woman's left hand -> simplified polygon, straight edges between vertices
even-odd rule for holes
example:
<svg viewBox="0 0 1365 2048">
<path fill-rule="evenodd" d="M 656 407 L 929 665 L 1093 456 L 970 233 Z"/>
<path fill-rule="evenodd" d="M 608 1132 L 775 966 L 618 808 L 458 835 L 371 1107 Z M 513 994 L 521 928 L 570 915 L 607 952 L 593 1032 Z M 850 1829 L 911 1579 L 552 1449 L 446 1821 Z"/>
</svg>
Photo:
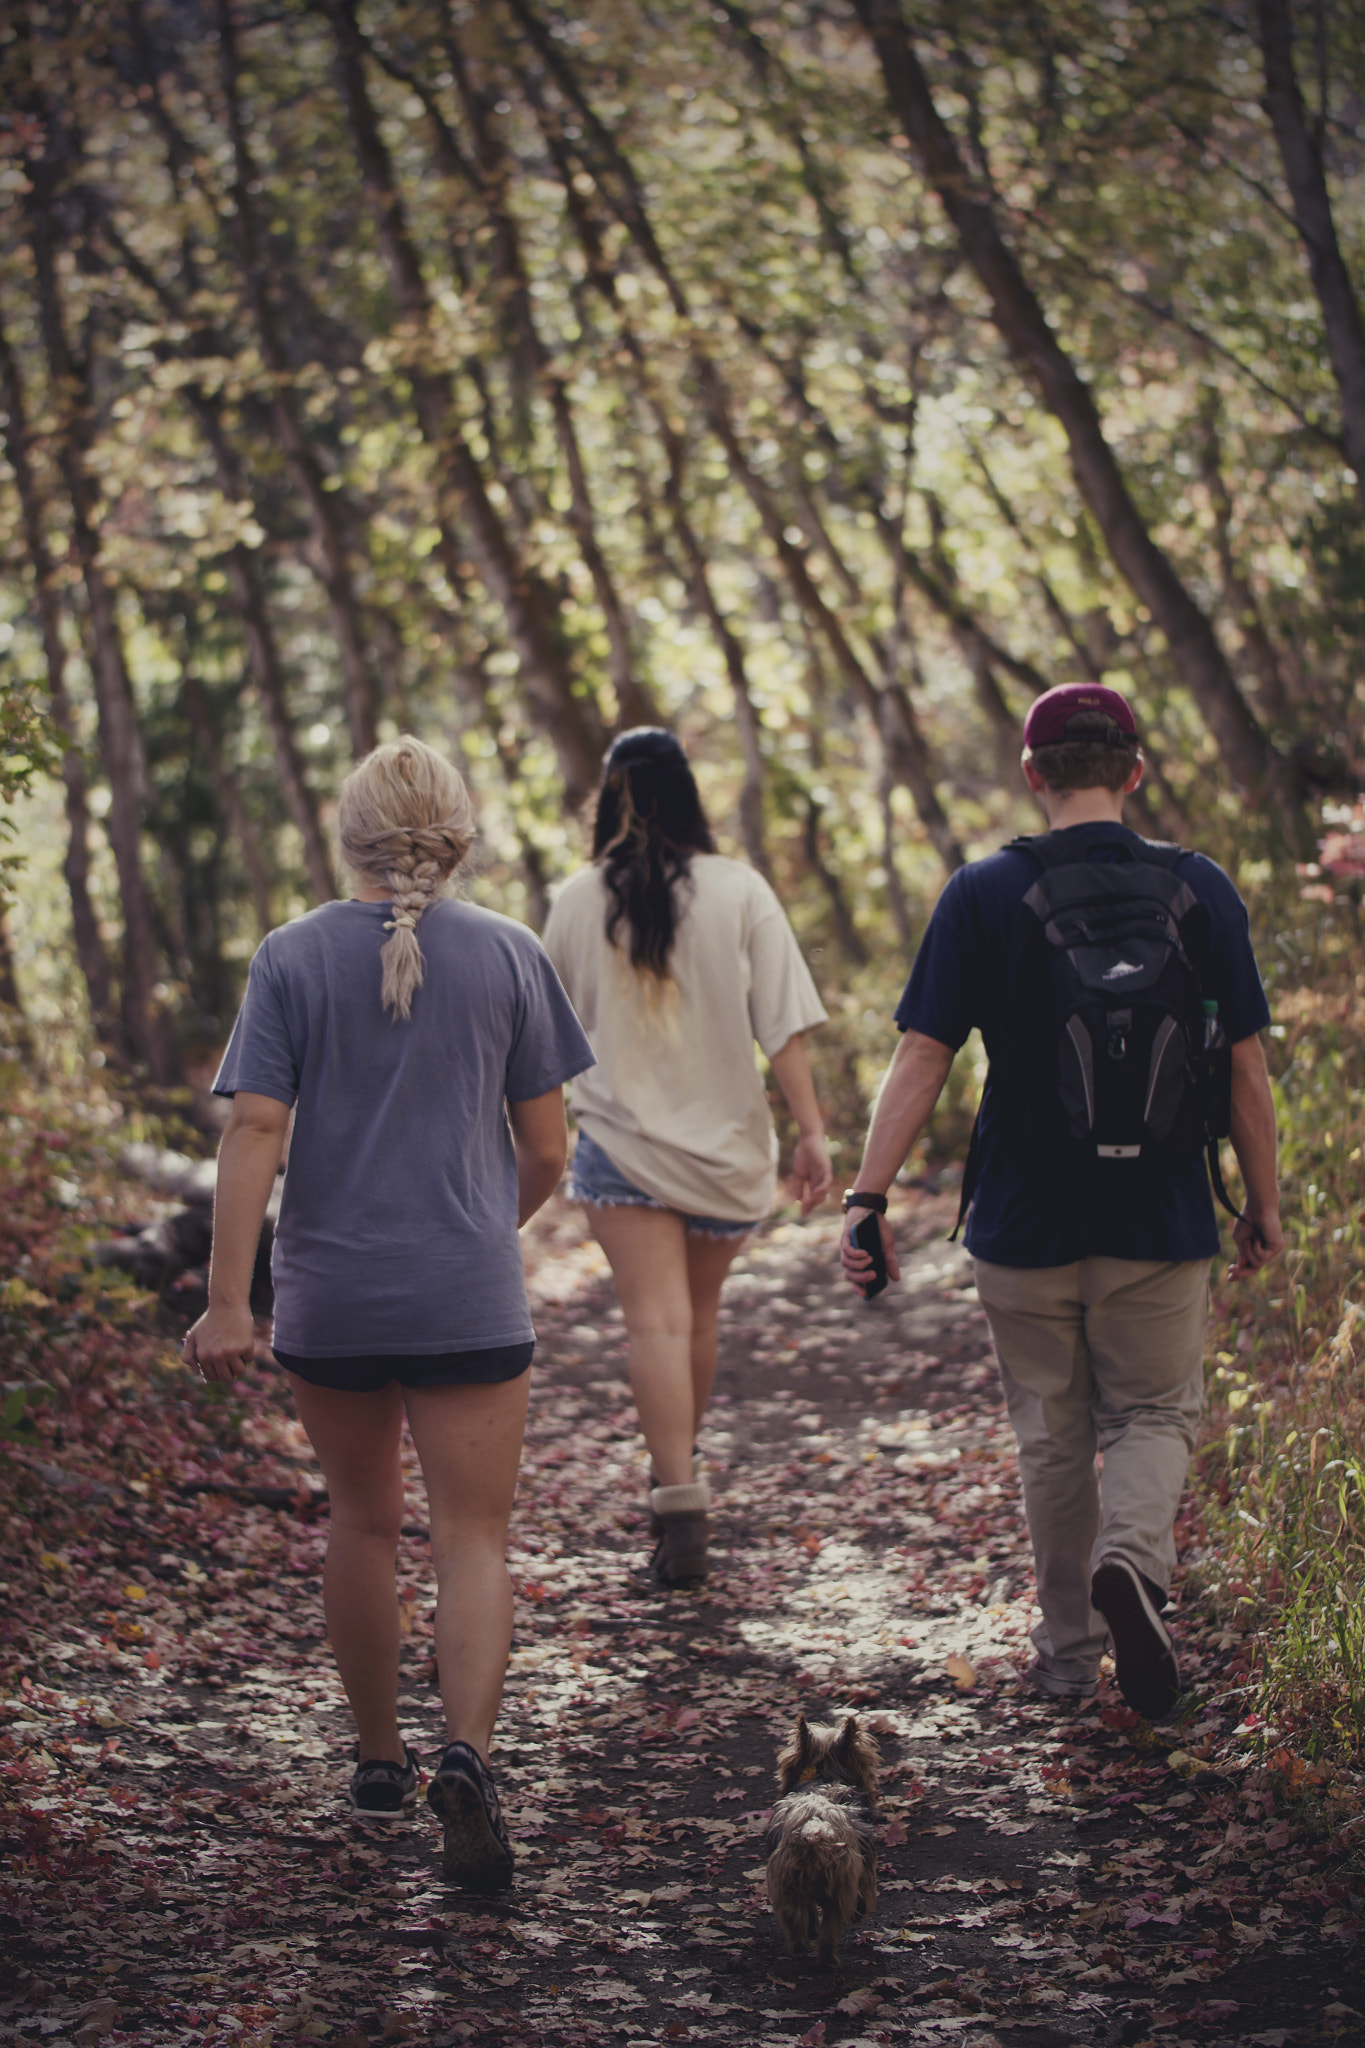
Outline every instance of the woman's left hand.
<svg viewBox="0 0 1365 2048">
<path fill-rule="evenodd" d="M 800 1203 L 802 1217 L 808 1215 L 825 1200 L 833 1184 L 833 1170 L 824 1133 L 818 1132 L 800 1137 L 794 1152 L 791 1167 L 793 1190 Z"/>
</svg>

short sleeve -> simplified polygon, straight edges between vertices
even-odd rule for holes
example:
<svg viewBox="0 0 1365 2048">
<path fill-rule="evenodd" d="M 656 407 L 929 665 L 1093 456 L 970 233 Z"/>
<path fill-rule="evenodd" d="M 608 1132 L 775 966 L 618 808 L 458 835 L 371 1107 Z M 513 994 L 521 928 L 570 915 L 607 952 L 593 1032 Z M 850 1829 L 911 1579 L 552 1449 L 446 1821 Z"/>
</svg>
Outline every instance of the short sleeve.
<svg viewBox="0 0 1365 2048">
<path fill-rule="evenodd" d="M 513 1103 L 543 1096 L 595 1064 L 592 1049 L 552 963 L 542 946 L 532 939 L 530 950 L 520 959 L 518 1016 L 506 1066 L 505 1097 Z"/>
<path fill-rule="evenodd" d="M 1251 943 L 1248 911 L 1231 880 L 1215 862 L 1197 854 L 1194 887 L 1210 914 L 1209 995 L 1219 1002 L 1219 1021 L 1228 1040 L 1234 1044 L 1254 1035 L 1270 1023 L 1270 1011 Z"/>
<path fill-rule="evenodd" d="M 750 972 L 749 1010 L 753 1033 L 766 1058 L 771 1058 L 796 1034 L 827 1022 L 827 1015 L 789 923 L 774 893 L 758 874 L 754 874 L 755 896 L 747 925 L 747 947 Z"/>
<path fill-rule="evenodd" d="M 895 1021 L 902 1033 L 911 1030 L 957 1050 L 980 1022 L 966 892 L 965 868 L 951 878 L 936 906 L 913 963 L 911 974 L 896 1010 Z"/>
<path fill-rule="evenodd" d="M 259 948 L 250 966 L 247 989 L 211 1092 L 228 1097 L 243 1092 L 265 1095 L 293 1107 L 298 1095 L 299 1069 L 298 1049 L 293 1045 L 282 997 L 268 958 L 268 941 Z"/>
</svg>

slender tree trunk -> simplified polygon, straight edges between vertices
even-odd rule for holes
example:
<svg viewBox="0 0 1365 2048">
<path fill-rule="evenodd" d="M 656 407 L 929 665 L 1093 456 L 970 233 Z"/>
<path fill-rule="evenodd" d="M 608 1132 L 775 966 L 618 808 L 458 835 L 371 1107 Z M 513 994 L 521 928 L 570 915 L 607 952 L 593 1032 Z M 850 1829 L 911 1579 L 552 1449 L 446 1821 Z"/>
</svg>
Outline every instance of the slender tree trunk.
<svg viewBox="0 0 1365 2048">
<path fill-rule="evenodd" d="M 1209 498 L 1225 599 L 1257 681 L 1257 691 L 1264 717 L 1282 727 L 1291 721 L 1292 712 L 1277 653 L 1266 628 L 1254 590 L 1240 569 L 1232 544 L 1233 505 L 1222 470 L 1217 391 L 1211 387 L 1206 390 L 1201 408 L 1201 470 Z"/>
<path fill-rule="evenodd" d="M 1326 340 L 1340 395 L 1346 455 L 1355 476 L 1357 494 L 1365 510 L 1365 327 L 1360 304 L 1337 237 L 1321 150 L 1307 119 L 1294 64 L 1293 21 L 1290 0 L 1257 0 L 1260 38 L 1266 83 L 1265 106 L 1273 127 L 1299 233 L 1307 254 L 1311 276 L 1321 309 Z"/>
<path fill-rule="evenodd" d="M 238 847 L 251 889 L 259 930 L 263 936 L 271 927 L 268 877 L 256 826 L 245 807 L 233 775 L 224 758 L 221 739 L 201 681 L 196 676 L 185 674 L 182 680 L 183 697 L 197 743 L 203 755 L 223 821 Z"/>
<path fill-rule="evenodd" d="M 1292 811 L 1284 771 L 1241 693 L 1211 625 L 1147 529 L 1109 444 L 1092 394 L 1058 340 L 1037 297 L 1000 232 L 990 200 L 967 169 L 953 137 L 940 116 L 896 0 L 853 0 L 854 7 L 878 53 L 892 109 L 957 233 L 961 247 L 991 301 L 995 324 L 1021 372 L 1029 378 L 1066 434 L 1077 487 L 1094 514 L 1118 568 L 1165 635 L 1174 664 L 1191 691 L 1233 777 L 1244 789 L 1275 795 L 1288 820 Z"/>
<path fill-rule="evenodd" d="M 805 819 L 803 829 L 803 848 L 808 865 L 820 882 L 829 902 L 838 943 L 846 958 L 855 966 L 866 966 L 870 957 L 866 943 L 859 932 L 848 905 L 839 876 L 825 860 L 820 845 L 820 825 L 824 809 L 814 796 L 807 792 Z"/>
<path fill-rule="evenodd" d="M 908 960 L 915 951 L 913 926 L 908 903 L 897 865 L 895 837 L 895 819 L 893 803 L 895 779 L 884 766 L 879 785 L 883 831 L 882 863 L 885 871 L 888 903 L 903 955 Z"/>
<path fill-rule="evenodd" d="M 335 494 L 324 489 L 324 474 L 299 418 L 290 387 L 290 365 L 269 294 L 251 192 L 257 177 L 249 148 L 240 99 L 235 25 L 230 0 L 217 0 L 220 69 L 234 159 L 233 199 L 239 252 L 246 291 L 263 358 L 274 379 L 271 410 L 293 476 L 308 505 L 314 524 L 321 578 L 326 593 L 344 679 L 346 713 L 353 753 L 359 759 L 376 744 L 379 700 L 366 643 L 362 613 Z"/>
<path fill-rule="evenodd" d="M 86 596 L 102 757 L 110 788 L 110 807 L 105 828 L 117 870 L 124 924 L 121 1010 L 130 1053 L 145 1064 L 152 1081 L 165 1084 L 177 1078 L 179 1063 L 169 1020 L 155 992 L 160 968 L 152 912 L 141 861 L 143 761 L 135 707 L 111 587 L 102 570 L 94 521 L 94 495 L 83 461 L 94 412 L 89 359 L 77 362 L 68 343 L 57 275 L 53 215 L 58 167 L 53 158 L 25 163 L 32 187 L 27 203 L 38 288 L 40 321 L 54 388 L 60 465 L 71 508 L 71 537 Z"/>
<path fill-rule="evenodd" d="M 458 503 L 482 581 L 502 611 L 519 666 L 528 708 L 555 746 L 569 808 L 577 808 L 594 785 L 606 738 L 595 707 L 577 694 L 548 593 L 516 551 L 459 425 L 448 377 L 415 363 L 409 371 L 420 431 L 441 467 L 437 492 L 445 485 Z M 369 97 L 364 71 L 365 46 L 357 24 L 353 0 L 325 0 L 333 27 L 340 82 L 354 145 L 399 314 L 421 335 L 430 323 L 430 298 L 390 162 Z M 452 534 L 446 535 L 448 550 L 458 555 Z"/>
<path fill-rule="evenodd" d="M 15 961 L 5 905 L 0 900 L 0 1008 L 12 1012 L 25 1042 L 30 1038 L 27 1019 L 15 971 Z"/>
<path fill-rule="evenodd" d="M 75 719 L 66 683 L 66 653 L 62 634 L 55 566 L 47 540 L 43 505 L 30 452 L 30 432 L 20 368 L 4 328 L 0 323 L 0 391 L 7 416 L 4 446 L 16 479 L 27 550 L 34 575 L 36 599 L 53 719 L 63 737 L 62 777 L 68 833 L 63 868 L 71 905 L 73 942 L 86 987 L 93 1029 L 100 1043 L 117 1054 L 123 1051 L 121 1029 L 114 1005 L 110 971 L 89 886 L 89 817 L 84 759 L 75 741 Z"/>
<path fill-rule="evenodd" d="M 669 462 L 665 498 L 676 538 L 682 550 L 687 585 L 694 604 L 706 619 L 722 658 L 730 685 L 744 772 L 738 806 L 741 836 L 751 863 L 771 881 L 772 872 L 766 844 L 764 817 L 765 768 L 761 748 L 759 716 L 751 694 L 743 648 L 720 608 L 712 587 L 705 553 L 689 515 L 684 492 L 684 450 L 682 440 L 651 392 L 647 393 Z"/>
<path fill-rule="evenodd" d="M 239 541 L 223 559 L 229 586 L 247 646 L 249 667 L 271 737 L 277 775 L 288 812 L 301 837 L 306 872 L 316 902 L 335 898 L 335 881 L 315 798 L 306 777 L 289 708 L 284 664 L 274 632 L 256 555 Z M 183 392 L 212 455 L 220 491 L 229 502 L 243 503 L 251 497 L 239 457 L 223 424 L 221 398 L 190 381 Z M 154 299 L 164 315 L 176 321 L 187 321 L 187 308 L 125 241 L 114 222 L 106 216 L 100 223 L 119 260 Z M 220 351 L 226 346 L 214 335 Z"/>
<path fill-rule="evenodd" d="M 972 679 L 977 701 L 989 728 L 1002 774 L 1011 775 L 1016 772 L 1022 744 L 1022 728 L 1005 699 L 988 652 L 979 635 L 964 624 L 954 622 L 953 635 L 958 651 Z M 939 580 L 950 593 L 956 594 L 957 573 L 946 546 L 946 523 L 941 506 L 934 492 L 922 492 L 929 516 L 935 566 Z"/>
<path fill-rule="evenodd" d="M 965 859 L 937 796 L 929 763 L 929 751 L 908 696 L 899 690 L 887 702 L 861 661 L 836 613 L 821 594 L 799 549 L 786 537 L 787 520 L 770 489 L 748 458 L 735 425 L 724 380 L 707 351 L 694 338 L 689 353 L 706 416 L 734 474 L 751 501 L 804 617 L 826 643 L 850 691 L 869 713 L 889 751 L 894 771 L 909 789 L 926 830 L 952 870 Z M 691 308 L 684 290 L 656 241 L 633 169 L 591 107 L 566 59 L 525 0 L 508 2 L 583 121 L 597 148 L 596 164 L 610 182 L 614 208 L 668 292 L 675 313 L 691 328 Z M 523 72 L 522 77 L 556 159 L 570 215 L 583 243 L 590 279 L 612 308 L 638 367 L 643 355 L 620 308 L 614 271 L 598 239 L 589 232 L 585 207 L 575 203 L 574 185 L 540 96 Z"/>
<path fill-rule="evenodd" d="M 518 224 L 510 204 L 510 164 L 491 117 L 486 96 L 474 85 L 447 4 L 443 8 L 444 44 L 474 142 L 479 189 L 492 226 L 495 270 L 518 349 L 548 400 L 570 490 L 569 518 L 605 622 L 608 641 L 608 666 L 621 725 L 657 724 L 660 715 L 647 688 L 638 679 L 626 612 L 598 536 L 597 521 L 566 381 L 537 325 Z M 453 140 L 433 98 L 423 92 L 439 158 L 453 174 L 463 166 L 458 151 L 445 146 Z"/>
</svg>

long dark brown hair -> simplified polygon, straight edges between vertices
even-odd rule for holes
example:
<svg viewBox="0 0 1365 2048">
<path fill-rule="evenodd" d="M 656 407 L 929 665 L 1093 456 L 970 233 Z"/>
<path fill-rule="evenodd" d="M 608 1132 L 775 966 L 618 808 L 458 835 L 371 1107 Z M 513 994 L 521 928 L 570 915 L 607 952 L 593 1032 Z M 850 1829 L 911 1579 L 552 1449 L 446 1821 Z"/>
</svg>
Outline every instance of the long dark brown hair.
<svg viewBox="0 0 1365 2048">
<path fill-rule="evenodd" d="M 629 730 L 617 737 L 605 759 L 594 819 L 593 859 L 601 865 L 609 899 L 605 934 L 614 945 L 623 924 L 628 927 L 630 964 L 661 979 L 666 976 L 680 916 L 679 890 L 695 853 L 715 853 L 715 844 L 694 777 L 680 743 L 667 730 L 646 727 Z"/>
</svg>

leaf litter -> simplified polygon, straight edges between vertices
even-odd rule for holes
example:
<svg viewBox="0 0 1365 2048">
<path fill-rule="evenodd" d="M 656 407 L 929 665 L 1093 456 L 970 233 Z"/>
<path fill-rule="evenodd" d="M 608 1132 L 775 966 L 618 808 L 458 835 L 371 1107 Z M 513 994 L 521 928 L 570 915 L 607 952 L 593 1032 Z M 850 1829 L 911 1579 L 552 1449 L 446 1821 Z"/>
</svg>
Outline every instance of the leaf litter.
<svg viewBox="0 0 1365 2048">
<path fill-rule="evenodd" d="M 1281 1751 L 1243 1721 L 1238 1641 L 1191 1607 L 1174 1624 L 1189 1691 L 1177 1723 L 1148 1729 L 1110 1687 L 1079 1714 L 1036 1699 L 1020 1684 L 1035 1609 L 1012 1450 L 967 1259 L 942 1242 L 946 1203 L 920 1195 L 906 1205 L 906 1283 L 861 1309 L 836 1277 L 834 1222 L 775 1223 L 737 1265 L 723 1301 L 720 1375 L 702 1446 L 717 1499 L 714 1577 L 702 1592 L 662 1595 L 646 1571 L 645 1457 L 624 1388 L 624 1329 L 599 1255 L 575 1213 L 556 1201 L 527 1236 L 540 1347 L 510 1552 L 518 1621 L 495 1759 L 519 1859 L 509 1898 L 474 1902 L 445 1886 L 426 1809 L 395 1829 L 356 1820 L 342 1804 L 352 1733 L 323 1633 L 318 1576 L 327 1525 L 321 1475 L 268 1364 L 217 1399 L 159 1354 L 108 1340 L 101 1370 L 9 1450 L 0 1681 L 0 1781 L 6 1849 L 0 1884 L 0 2041 L 212 2048 L 417 2041 L 434 2044 L 771 2043 L 1284 2044 L 1365 2038 L 1353 1789 Z M 864 1715 L 885 1753 L 878 1905 L 832 1975 L 785 1955 L 762 1888 L 774 1757 L 796 1710 Z M 440 1747 L 424 1490 L 410 1454 L 401 1560 L 404 1733 L 428 1761 Z"/>
</svg>

